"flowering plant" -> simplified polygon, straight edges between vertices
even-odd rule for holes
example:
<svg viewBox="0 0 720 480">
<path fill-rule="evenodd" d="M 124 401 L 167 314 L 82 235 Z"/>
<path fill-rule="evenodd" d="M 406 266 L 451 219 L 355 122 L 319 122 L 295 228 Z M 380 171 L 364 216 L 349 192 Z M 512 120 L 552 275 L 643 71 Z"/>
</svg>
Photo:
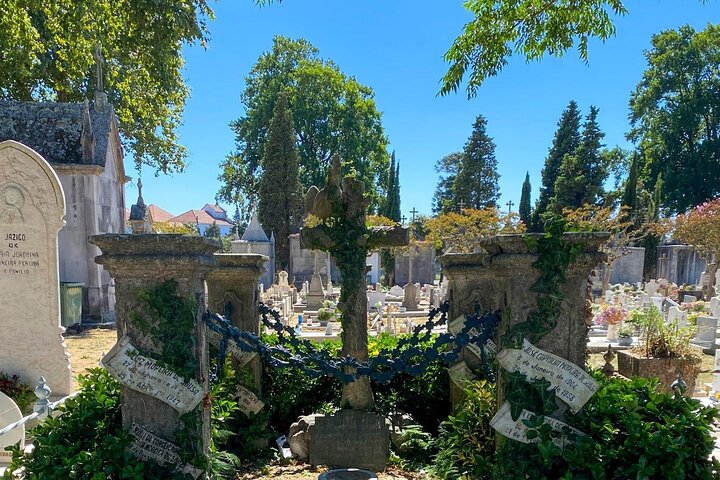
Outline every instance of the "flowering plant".
<svg viewBox="0 0 720 480">
<path fill-rule="evenodd" d="M 607 326 L 608 325 L 618 325 L 625 319 L 627 315 L 627 311 L 621 307 L 612 305 L 607 307 L 594 317 L 594 323 L 597 325 Z"/>
<path fill-rule="evenodd" d="M 696 312 L 701 313 L 705 312 L 705 305 L 706 307 L 705 301 L 699 300 L 694 302 L 682 302 L 679 308 L 684 311 L 691 312 Z"/>
</svg>

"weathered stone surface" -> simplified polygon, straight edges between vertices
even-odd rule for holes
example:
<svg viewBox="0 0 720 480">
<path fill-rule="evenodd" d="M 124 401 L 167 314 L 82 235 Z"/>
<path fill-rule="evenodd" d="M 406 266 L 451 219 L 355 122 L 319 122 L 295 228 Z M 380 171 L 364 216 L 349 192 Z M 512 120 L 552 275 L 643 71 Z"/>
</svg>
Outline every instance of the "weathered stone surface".
<svg viewBox="0 0 720 480">
<path fill-rule="evenodd" d="M 0 319 L 0 336 L 2 343 L 0 350 L 0 370 L 20 376 L 23 382 L 34 385 L 41 376 L 45 377 L 57 396 L 71 394 L 71 374 L 68 355 L 61 337 L 59 299 L 57 236 L 65 214 L 64 194 L 56 174 L 48 163 L 33 150 L 17 142 L 7 141 L 0 143 L 0 302 L 3 310 Z"/>
<path fill-rule="evenodd" d="M 258 288 L 258 282 L 269 260 L 267 256 L 258 254 L 216 253 L 215 257 L 219 264 L 207 274 L 208 306 L 210 310 L 223 315 L 238 329 L 258 335 L 260 331 L 260 324 L 257 307 L 259 301 Z M 255 391 L 261 392 L 261 363 L 259 358 L 256 356 L 250 360 L 250 368 L 253 373 Z M 236 367 L 244 366 L 243 361 L 248 358 L 231 342 L 228 347 L 237 351 L 231 351 L 236 359 Z"/>
<path fill-rule="evenodd" d="M 293 423 L 290 428 L 287 436 L 292 454 L 297 458 L 306 462 L 309 458 L 309 444 L 311 440 L 312 433 L 317 417 L 325 417 L 321 414 L 313 414 L 299 417 L 297 422 Z"/>
<path fill-rule="evenodd" d="M 192 298 L 197 306 L 196 318 L 193 331 L 188 333 L 192 340 L 192 353 L 197 365 L 192 378 L 202 387 L 203 393 L 208 392 L 208 375 L 209 371 L 207 329 L 202 317 L 206 309 L 205 276 L 218 262 L 213 253 L 220 248 L 220 244 L 207 238 L 182 235 L 103 235 L 91 237 L 89 241 L 101 248 L 103 254 L 95 259 L 115 278 L 117 297 L 116 309 L 119 340 L 126 337 L 142 354 L 149 356 L 162 354 L 162 344 L 148 332 L 147 326 L 134 321 L 136 313 L 146 311 L 142 296 L 147 289 L 173 279 L 177 283 L 176 294 L 183 298 Z M 176 432 L 181 425 L 179 412 L 163 401 L 121 385 L 121 409 L 123 426 L 127 431 L 135 424 L 141 426 L 166 441 L 174 443 Z M 209 406 L 201 402 L 202 408 L 196 409 L 198 428 L 192 434 L 197 436 L 201 454 L 207 455 L 210 433 Z M 152 322 L 153 318 L 145 318 L 146 322 Z"/>
<path fill-rule="evenodd" d="M 538 279 L 541 273 L 531 266 L 538 258 L 538 254 L 530 252 L 524 235 L 498 235 L 480 243 L 485 252 L 466 254 L 447 254 L 441 257 L 443 272 L 449 280 L 448 295 L 450 302 L 449 319 L 474 312 L 476 304 L 485 312 L 501 311 L 502 320 L 498 330 L 498 339 L 511 326 L 525 321 L 529 313 L 536 309 L 537 295 L 530 288 Z M 605 256 L 597 250 L 609 234 L 564 234 L 567 241 L 583 245 L 583 250 L 566 271 L 566 280 L 560 288 L 564 298 L 559 310 L 556 327 L 537 344 L 538 348 L 564 358 L 577 365 L 584 365 L 588 327 L 585 318 L 585 304 L 587 279 L 591 271 Z M 471 368 L 480 368 L 478 357 L 464 353 L 462 357 Z M 462 392 L 454 387 L 451 394 L 454 403 L 462 397 Z M 505 311 L 508 305 L 513 307 Z"/>
<path fill-rule="evenodd" d="M 418 306 L 417 297 L 418 289 L 416 285 L 412 283 L 408 283 L 404 288 L 404 294 L 402 306 L 409 310 L 417 310 Z"/>
<path fill-rule="evenodd" d="M 667 393 L 671 392 L 670 386 L 677 378 L 678 373 L 681 373 L 683 379 L 688 387 L 687 391 L 690 395 L 694 390 L 696 378 L 700 370 L 700 365 L 698 364 L 675 358 L 646 358 L 629 351 L 617 351 L 618 369 L 618 373 L 623 376 L 629 378 L 635 376 L 647 378 L 656 377 L 661 381 L 658 390 Z"/>
<path fill-rule="evenodd" d="M 325 465 L 337 467 L 346 467 L 365 468 L 381 471 L 385 469 L 389 455 L 389 431 L 384 417 L 368 412 L 351 409 L 344 409 L 333 415 L 316 418 L 310 445 L 310 464 L 315 465 Z"/>
</svg>

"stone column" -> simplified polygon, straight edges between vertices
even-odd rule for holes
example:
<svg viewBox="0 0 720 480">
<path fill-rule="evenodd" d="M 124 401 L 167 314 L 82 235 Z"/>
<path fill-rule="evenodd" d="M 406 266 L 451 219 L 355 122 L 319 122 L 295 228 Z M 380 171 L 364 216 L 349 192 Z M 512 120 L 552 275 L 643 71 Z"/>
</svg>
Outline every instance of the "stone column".
<svg viewBox="0 0 720 480">
<path fill-rule="evenodd" d="M 541 274 L 532 265 L 538 258 L 538 254 L 529 251 L 524 235 L 498 235 L 480 243 L 486 252 L 467 254 L 447 254 L 441 257 L 443 272 L 449 281 L 448 296 L 450 304 L 449 321 L 463 314 L 472 314 L 478 304 L 482 313 L 500 311 L 502 319 L 498 331 L 498 340 L 510 326 L 526 321 L 529 313 L 535 310 L 538 294 L 530 290 Z M 569 360 L 579 366 L 584 367 L 588 326 L 585 319 L 585 306 L 587 279 L 594 267 L 604 259 L 604 254 L 597 251 L 608 234 L 565 234 L 566 241 L 582 244 L 583 250 L 566 270 L 566 280 L 561 287 L 563 301 L 559 309 L 556 328 L 535 345 L 544 350 Z M 470 367 L 478 367 L 479 361 L 475 355 L 466 351 L 462 357 Z M 455 388 L 451 396 L 455 403 L 463 393 Z M 543 234 L 529 234 L 540 238 Z M 504 347 L 497 340 L 498 348 Z"/>
<path fill-rule="evenodd" d="M 141 355 L 158 360 L 164 356 L 162 340 L 152 333 L 154 318 L 143 297 L 151 289 L 172 280 L 177 283 L 175 295 L 193 301 L 197 306 L 195 321 L 187 335 L 187 349 L 191 350 L 195 366 L 194 380 L 199 383 L 204 392 L 208 392 L 209 361 L 206 335 L 207 329 L 202 317 L 206 309 L 205 276 L 218 263 L 213 253 L 220 248 L 220 243 L 201 237 L 179 235 L 157 234 L 125 235 L 108 234 L 90 237 L 90 242 L 98 246 L 103 253 L 94 260 L 106 269 L 115 280 L 116 290 L 116 307 L 118 340 L 129 340 Z M 156 398 L 125 386 L 121 386 L 121 407 L 123 428 L 128 430 L 135 424 L 170 442 L 174 442 L 176 433 L 182 426 L 180 414 L 167 403 Z M 209 405 L 202 401 L 193 411 L 197 416 L 197 430 L 189 433 L 195 441 L 197 453 L 207 456 L 210 431 L 210 418 Z"/>
<path fill-rule="evenodd" d="M 208 299 L 208 307 L 211 311 L 223 315 L 238 329 L 259 335 L 260 329 L 258 311 L 259 293 L 258 284 L 260 277 L 265 271 L 264 265 L 268 262 L 269 257 L 258 254 L 225 254 L 215 253 L 215 257 L 218 261 L 218 266 L 212 269 L 207 275 Z M 261 367 L 260 359 L 256 357 L 249 365 L 254 374 L 256 391 L 260 393 Z"/>
</svg>

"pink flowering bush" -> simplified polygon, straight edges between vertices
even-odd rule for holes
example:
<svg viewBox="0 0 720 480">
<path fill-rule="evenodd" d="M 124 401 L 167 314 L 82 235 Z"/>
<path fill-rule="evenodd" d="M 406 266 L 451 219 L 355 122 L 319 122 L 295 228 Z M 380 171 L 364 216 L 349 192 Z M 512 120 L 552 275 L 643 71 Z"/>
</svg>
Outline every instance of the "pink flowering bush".
<svg viewBox="0 0 720 480">
<path fill-rule="evenodd" d="M 599 313 L 595 316 L 593 320 L 595 325 L 599 325 L 605 327 L 609 325 L 617 325 L 621 323 L 627 316 L 628 311 L 619 306 L 612 305 L 605 308 Z"/>
</svg>

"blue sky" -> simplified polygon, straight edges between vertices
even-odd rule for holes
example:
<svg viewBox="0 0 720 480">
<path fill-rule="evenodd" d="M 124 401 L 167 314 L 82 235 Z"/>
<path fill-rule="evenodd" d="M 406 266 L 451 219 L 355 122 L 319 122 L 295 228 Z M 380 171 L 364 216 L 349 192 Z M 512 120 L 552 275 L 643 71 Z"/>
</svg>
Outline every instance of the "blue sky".
<svg viewBox="0 0 720 480">
<path fill-rule="evenodd" d="M 387 134 L 401 166 L 401 205 L 405 216 L 414 206 L 420 213 L 429 214 L 437 177 L 433 166 L 440 157 L 463 148 L 476 115 L 483 114 L 488 120 L 488 134 L 494 138 L 500 176 L 501 206 L 512 200 L 517 205 L 526 170 L 530 173 L 534 202 L 540 183 L 540 172 L 559 118 L 570 99 L 575 99 L 585 114 L 593 104 L 601 108 L 598 119 L 608 146 L 630 146 L 623 137 L 628 128 L 628 99 L 646 67 L 643 50 L 649 48 L 651 34 L 688 23 L 699 30 L 709 22 L 720 22 L 720 0 L 630 0 L 625 3 L 631 14 L 616 20 L 617 35 L 605 42 L 591 41 L 589 65 L 584 64 L 573 50 L 561 58 L 547 57 L 539 62 L 528 63 L 515 57 L 498 76 L 487 81 L 470 101 L 463 92 L 445 97 L 436 97 L 439 81 L 447 68 L 441 57 L 470 17 L 459 0 L 286 0 L 281 4 L 258 8 L 251 0 L 223 0 L 212 4 L 217 18 L 209 23 L 211 39 L 206 50 L 196 45 L 185 49 L 186 65 L 185 77 L 191 90 L 178 136 L 190 155 L 185 173 L 155 177 L 147 168 L 143 172 L 145 202 L 157 204 L 175 214 L 213 202 L 218 189 L 219 162 L 234 149 L 234 135 L 227 124 L 243 114 L 240 98 L 245 77 L 261 53 L 271 48 L 273 35 L 306 38 L 320 50 L 321 57 L 334 60 L 344 73 L 373 88 Z M 128 204 L 134 203 L 138 189 L 130 184 L 127 191 Z M 130 158 L 126 159 L 128 174 L 136 176 Z"/>
</svg>

